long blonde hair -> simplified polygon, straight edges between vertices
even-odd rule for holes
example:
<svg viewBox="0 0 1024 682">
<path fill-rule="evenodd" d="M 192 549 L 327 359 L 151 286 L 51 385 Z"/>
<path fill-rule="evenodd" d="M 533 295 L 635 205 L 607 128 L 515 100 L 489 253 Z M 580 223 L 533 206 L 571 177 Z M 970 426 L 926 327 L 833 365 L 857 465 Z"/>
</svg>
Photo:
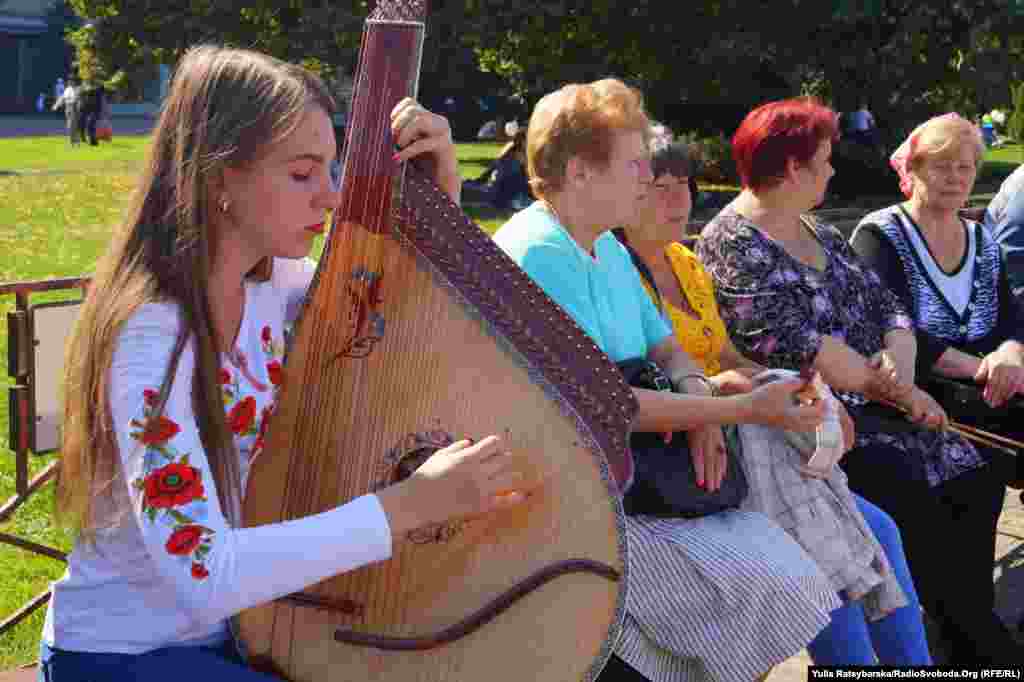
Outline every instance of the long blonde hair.
<svg viewBox="0 0 1024 682">
<path fill-rule="evenodd" d="M 66 353 L 64 383 L 64 418 L 56 506 L 58 520 L 77 529 L 88 540 L 102 524 L 95 500 L 109 497 L 120 470 L 109 399 L 109 372 L 121 328 L 141 305 L 158 301 L 178 304 L 182 324 L 170 367 L 174 367 L 186 339 L 193 340 L 196 359 L 192 398 L 194 413 L 221 505 L 231 524 L 241 495 L 237 453 L 226 420 L 216 377 L 219 366 L 218 341 L 212 322 L 209 280 L 216 240 L 211 238 L 211 218 L 215 205 L 214 190 L 225 167 L 240 167 L 259 160 L 269 147 L 291 133 L 312 105 L 332 114 L 335 106 L 323 83 L 307 70 L 252 51 L 203 46 L 189 50 L 179 62 L 151 143 L 146 165 L 125 220 L 115 231 L 108 250 L 99 261 Z M 270 275 L 271 261 L 264 258 L 248 276 L 266 280 Z M 161 412 L 172 376 L 166 377 L 162 391 Z"/>
</svg>

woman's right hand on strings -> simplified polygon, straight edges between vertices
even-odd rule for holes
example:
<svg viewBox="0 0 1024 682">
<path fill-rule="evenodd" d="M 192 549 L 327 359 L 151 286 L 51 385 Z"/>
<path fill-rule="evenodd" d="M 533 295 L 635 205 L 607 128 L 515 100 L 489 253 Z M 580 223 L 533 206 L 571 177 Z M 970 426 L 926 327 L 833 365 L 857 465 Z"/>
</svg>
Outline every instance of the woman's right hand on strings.
<svg viewBox="0 0 1024 682">
<path fill-rule="evenodd" d="M 387 516 L 393 538 L 402 539 L 411 531 L 427 525 L 478 516 L 497 510 L 510 508 L 522 503 L 540 483 L 540 464 L 527 461 L 526 455 L 513 455 L 498 436 L 489 436 L 478 442 L 462 440 L 436 452 L 407 479 L 377 492 L 378 498 Z"/>
<path fill-rule="evenodd" d="M 807 380 L 800 378 L 769 382 L 742 396 L 748 402 L 749 414 L 748 422 L 777 427 L 789 430 L 806 432 L 814 431 L 824 418 L 825 408 L 822 400 L 801 401 L 797 393 L 806 388 Z"/>
</svg>

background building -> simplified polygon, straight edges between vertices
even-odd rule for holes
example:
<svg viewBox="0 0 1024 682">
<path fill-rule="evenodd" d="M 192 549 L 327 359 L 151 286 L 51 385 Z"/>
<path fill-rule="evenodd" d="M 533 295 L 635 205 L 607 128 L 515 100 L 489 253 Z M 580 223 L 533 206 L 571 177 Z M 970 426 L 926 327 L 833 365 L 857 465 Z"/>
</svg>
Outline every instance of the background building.
<svg viewBox="0 0 1024 682">
<path fill-rule="evenodd" d="M 64 29 L 80 21 L 63 0 L 0 0 L 0 112 L 33 112 L 39 93 L 46 93 L 48 106 L 53 102 L 55 84 L 58 78 L 66 79 L 72 71 L 74 51 L 64 40 Z"/>
</svg>

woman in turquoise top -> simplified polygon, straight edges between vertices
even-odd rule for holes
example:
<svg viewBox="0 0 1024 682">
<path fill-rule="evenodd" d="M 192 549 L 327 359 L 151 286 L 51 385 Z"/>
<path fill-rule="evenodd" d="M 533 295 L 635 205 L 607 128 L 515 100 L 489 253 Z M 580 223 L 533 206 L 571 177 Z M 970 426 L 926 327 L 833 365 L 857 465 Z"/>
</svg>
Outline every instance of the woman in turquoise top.
<svg viewBox="0 0 1024 682">
<path fill-rule="evenodd" d="M 648 122 L 638 93 L 614 79 L 568 86 L 540 100 L 529 123 L 527 153 L 532 189 L 542 199 L 517 214 L 494 235 L 497 243 L 582 327 L 614 362 L 644 356 L 665 368 L 683 394 L 634 389 L 640 407 L 634 427 L 637 431 L 686 432 L 700 483 L 716 489 L 724 476 L 725 456 L 720 424 L 752 422 L 812 431 L 822 418 L 821 406 L 798 406 L 791 396 L 803 382 L 779 382 L 743 395 L 718 398 L 709 396 L 702 381 L 684 378 L 698 372 L 647 295 L 627 252 L 605 228 L 629 222 L 651 177 L 645 139 Z M 754 679 L 801 650 L 829 621 L 829 613 L 841 604 L 827 579 L 808 556 L 782 529 L 760 514 L 732 510 L 696 519 L 627 516 L 630 582 L 623 633 L 601 680 L 712 680 L 730 682 Z"/>
</svg>

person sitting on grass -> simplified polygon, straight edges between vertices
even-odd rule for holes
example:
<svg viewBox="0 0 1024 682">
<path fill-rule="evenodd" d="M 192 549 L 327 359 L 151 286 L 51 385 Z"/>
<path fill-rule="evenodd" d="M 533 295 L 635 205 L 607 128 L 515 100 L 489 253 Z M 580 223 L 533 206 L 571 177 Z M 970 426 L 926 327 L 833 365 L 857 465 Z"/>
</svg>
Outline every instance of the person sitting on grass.
<svg viewBox="0 0 1024 682">
<path fill-rule="evenodd" d="M 466 182 L 463 187 L 467 200 L 482 201 L 499 210 L 517 210 L 523 208 L 531 202 L 532 198 L 525 167 L 526 157 L 526 129 L 520 129 L 484 173 L 477 178 Z"/>
</svg>

